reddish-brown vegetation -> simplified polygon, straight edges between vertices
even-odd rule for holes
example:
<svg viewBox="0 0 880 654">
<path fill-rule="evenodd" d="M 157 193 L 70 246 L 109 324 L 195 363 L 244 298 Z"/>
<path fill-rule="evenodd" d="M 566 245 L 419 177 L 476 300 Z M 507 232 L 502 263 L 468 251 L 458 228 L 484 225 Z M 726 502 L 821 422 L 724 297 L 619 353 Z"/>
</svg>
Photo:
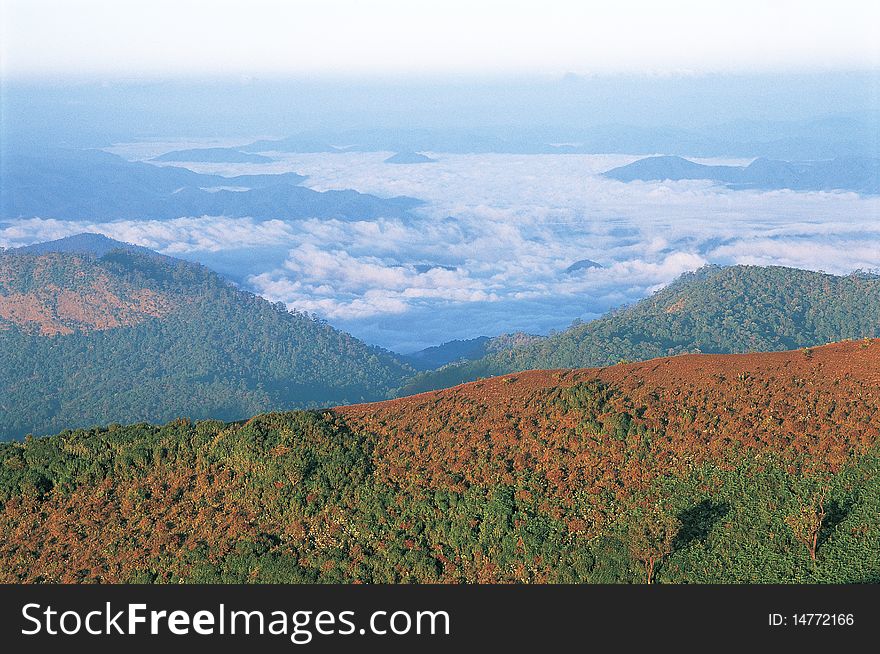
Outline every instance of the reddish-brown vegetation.
<svg viewBox="0 0 880 654">
<path fill-rule="evenodd" d="M 587 370 L 523 372 L 396 400 L 336 409 L 355 427 L 382 435 L 375 454 L 378 475 L 399 485 L 424 484 L 438 488 L 454 488 L 464 482 L 477 484 L 510 483 L 520 470 L 540 470 L 561 499 L 586 488 L 590 493 L 643 486 L 655 477 L 708 461 L 725 461 L 732 453 L 781 456 L 795 462 L 806 458 L 832 471 L 876 443 L 880 434 L 880 339 L 840 343 L 803 351 L 738 355 L 690 355 Z M 578 426 L 583 415 L 552 400 L 563 389 L 596 380 L 610 388 L 608 408 L 645 427 L 643 435 L 619 440 Z"/>
<path fill-rule="evenodd" d="M 138 425 L 74 432 L 0 447 L 0 581 L 189 581 L 462 582 L 855 582 L 876 580 L 880 570 L 877 476 L 880 420 L 880 344 L 879 340 L 841 343 L 804 351 L 748 355 L 692 355 L 598 369 L 520 373 L 388 402 L 342 407 L 332 411 L 265 414 L 240 423 L 174 421 L 162 427 Z"/>
<path fill-rule="evenodd" d="M 184 568 L 180 559 L 195 548 L 202 547 L 218 560 L 229 553 L 238 540 L 255 536 L 254 515 L 237 497 L 235 475 L 229 470 L 190 470 L 183 467 L 172 469 L 158 467 L 144 477 L 122 485 L 116 480 L 106 479 L 97 485 L 80 487 L 68 495 L 53 494 L 41 500 L 31 494 L 11 499 L 6 505 L 0 527 L 5 545 L 2 554 L 3 566 L 0 582 L 16 580 L 23 582 L 50 581 L 63 583 L 90 582 L 122 583 L 148 560 L 160 558 L 167 575 L 180 574 Z"/>
<path fill-rule="evenodd" d="M 48 336 L 78 332 L 90 332 L 137 325 L 151 318 L 163 317 L 173 310 L 176 300 L 167 294 L 148 288 L 138 288 L 118 276 L 113 276 L 95 266 L 87 265 L 83 257 L 46 254 L 38 257 L 0 257 L 0 324 L 6 321 L 26 330 Z M 72 267 L 78 267 L 76 275 L 61 274 Z M 28 289 L 21 291 L 15 287 L 25 285 Z"/>
</svg>

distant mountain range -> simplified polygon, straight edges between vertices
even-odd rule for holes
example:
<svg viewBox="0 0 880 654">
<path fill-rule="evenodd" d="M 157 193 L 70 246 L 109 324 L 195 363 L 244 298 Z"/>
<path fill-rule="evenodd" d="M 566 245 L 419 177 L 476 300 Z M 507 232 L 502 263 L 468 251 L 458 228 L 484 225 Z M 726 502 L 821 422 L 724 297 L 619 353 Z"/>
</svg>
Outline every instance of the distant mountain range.
<svg viewBox="0 0 880 654">
<path fill-rule="evenodd" d="M 437 346 L 430 347 L 401 357 L 414 368 L 418 370 L 432 370 L 454 362 L 477 360 L 488 354 L 510 349 L 539 341 L 545 337 L 519 332 L 492 337 L 483 336 L 471 339 L 450 341 Z"/>
<path fill-rule="evenodd" d="M 404 217 L 422 202 L 408 197 L 382 198 L 350 190 L 316 191 L 298 185 L 306 178 L 295 173 L 248 175 L 229 177 L 199 174 L 183 168 L 127 161 L 117 156 L 100 151 L 51 150 L 43 153 L 13 154 L 3 160 L 3 183 L 0 195 L 0 218 L 40 217 L 71 220 L 168 219 L 184 216 L 216 215 L 291 220 L 307 218 L 368 219 L 379 217 Z M 52 192 L 46 193 L 46 186 L 51 184 Z"/>
<path fill-rule="evenodd" d="M 493 153 L 529 154 L 602 153 L 640 154 L 666 153 L 672 155 L 700 157 L 754 157 L 793 161 L 859 157 L 880 158 L 880 129 L 875 116 L 853 116 L 833 115 L 806 121 L 739 121 L 697 129 L 656 126 L 650 127 L 621 124 L 592 124 L 579 128 L 530 127 L 526 129 L 511 127 L 437 128 L 376 128 L 336 131 L 310 131 L 275 140 L 262 140 L 236 149 L 247 152 L 376 152 L 383 151 L 406 152 Z"/>
<path fill-rule="evenodd" d="M 437 161 L 437 160 L 417 152 L 399 152 L 383 160 L 384 163 L 393 164 L 413 164 L 432 163 Z"/>
<path fill-rule="evenodd" d="M 196 148 L 194 149 L 176 150 L 154 157 L 154 161 L 170 162 L 229 163 L 271 163 L 273 159 L 259 154 L 243 152 L 234 148 Z"/>
<path fill-rule="evenodd" d="M 658 156 L 646 158 L 606 172 L 605 176 L 622 182 L 665 180 L 710 180 L 722 183 L 732 188 L 745 188 L 766 190 L 775 189 L 788 189 L 802 191 L 819 191 L 846 190 L 869 194 L 880 194 L 880 159 L 868 158 L 840 158 L 832 160 L 797 163 L 758 158 L 747 166 L 732 166 L 704 165 L 676 156 Z"/>
<path fill-rule="evenodd" d="M 369 346 L 319 320 L 239 290 L 202 266 L 141 251 L 124 243 L 111 250 L 109 240 L 89 234 L 30 249 L 0 252 L 0 422 L 0 436 L 7 438 L 114 421 L 162 421 L 177 417 L 235 419 L 278 407 L 303 407 L 381 399 L 414 371 L 389 352 Z"/>
<path fill-rule="evenodd" d="M 823 344 L 845 338 L 880 337 L 880 276 L 858 273 L 843 277 L 803 270 L 778 267 L 738 266 L 727 267 L 709 266 L 693 273 L 688 273 L 650 297 L 591 322 L 581 324 L 546 339 L 462 363 L 454 363 L 434 371 L 420 373 L 398 392 L 402 395 L 447 387 L 480 378 L 532 369 L 574 368 L 611 365 L 624 360 L 637 361 L 692 352 L 729 353 L 784 350 Z"/>
</svg>

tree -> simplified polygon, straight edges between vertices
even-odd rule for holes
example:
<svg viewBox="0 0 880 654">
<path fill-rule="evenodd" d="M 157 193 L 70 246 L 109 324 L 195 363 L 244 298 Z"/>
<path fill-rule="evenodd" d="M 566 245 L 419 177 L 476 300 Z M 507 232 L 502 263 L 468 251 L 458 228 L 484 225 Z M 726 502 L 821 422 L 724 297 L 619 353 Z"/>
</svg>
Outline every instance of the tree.
<svg viewBox="0 0 880 654">
<path fill-rule="evenodd" d="M 796 513 L 786 516 L 784 520 L 791 530 L 796 540 L 806 547 L 812 561 L 816 561 L 820 533 L 826 516 L 825 505 L 825 499 L 829 488 L 827 484 L 822 484 L 817 488 L 813 490 L 801 505 Z"/>
<path fill-rule="evenodd" d="M 681 527 L 681 522 L 668 508 L 662 500 L 655 497 L 647 497 L 638 502 L 630 514 L 627 527 L 628 546 L 632 557 L 644 567 L 646 583 L 653 584 L 657 564 L 666 556 L 672 553 L 674 542 Z"/>
</svg>

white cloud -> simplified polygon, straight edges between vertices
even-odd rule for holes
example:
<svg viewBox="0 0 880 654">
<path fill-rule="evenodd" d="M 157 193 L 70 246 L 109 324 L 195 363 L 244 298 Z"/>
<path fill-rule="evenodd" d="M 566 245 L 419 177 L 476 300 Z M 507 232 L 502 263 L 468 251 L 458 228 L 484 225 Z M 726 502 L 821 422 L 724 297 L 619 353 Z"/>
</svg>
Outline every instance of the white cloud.
<svg viewBox="0 0 880 654">
<path fill-rule="evenodd" d="M 387 263 L 374 256 L 353 256 L 343 249 L 334 249 L 332 243 L 322 250 L 315 243 L 308 242 L 291 250 L 282 269 L 252 276 L 247 281 L 262 294 L 274 300 L 282 300 L 295 307 L 320 314 L 331 319 L 356 319 L 385 314 L 398 314 L 406 312 L 412 304 L 422 301 L 459 302 L 486 302 L 496 300 L 499 296 L 484 289 L 484 285 L 461 270 L 436 267 L 423 270 L 412 264 Z"/>
<path fill-rule="evenodd" d="M 182 217 L 165 221 L 151 220 L 144 221 L 128 220 L 110 222 L 85 222 L 35 218 L 10 221 L 6 227 L 0 226 L 0 247 L 10 247 L 57 239 L 85 232 L 98 233 L 117 240 L 143 246 L 167 255 L 177 255 L 196 252 L 215 252 L 227 249 L 260 247 L 290 240 L 293 231 L 291 225 L 279 220 L 255 221 L 249 218 L 201 217 L 196 218 Z"/>
</svg>

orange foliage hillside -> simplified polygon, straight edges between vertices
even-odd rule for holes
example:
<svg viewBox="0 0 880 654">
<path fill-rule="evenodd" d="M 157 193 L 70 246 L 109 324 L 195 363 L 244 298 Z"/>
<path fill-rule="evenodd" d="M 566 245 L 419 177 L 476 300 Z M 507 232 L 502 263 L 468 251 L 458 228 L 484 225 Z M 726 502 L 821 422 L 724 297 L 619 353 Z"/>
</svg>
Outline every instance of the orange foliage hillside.
<svg viewBox="0 0 880 654">
<path fill-rule="evenodd" d="M 664 583 L 851 583 L 880 581 L 880 343 L 879 339 L 839 343 L 807 350 L 751 355 L 690 355 L 596 369 L 538 371 L 509 375 L 392 401 L 318 411 L 263 414 L 240 422 L 176 420 L 165 425 L 113 425 L 0 445 L 0 582 L 298 582 L 607 583 L 657 581 Z"/>
<path fill-rule="evenodd" d="M 91 257 L 53 253 L 38 255 L 22 255 L 0 257 L 0 329 L 11 324 L 30 332 L 48 336 L 78 332 L 98 331 L 139 324 L 149 319 L 163 317 L 172 311 L 178 301 L 167 293 L 154 289 L 137 287 L 118 275 L 112 275 Z"/>
<path fill-rule="evenodd" d="M 526 469 L 544 474 L 550 491 L 562 498 L 585 488 L 594 493 L 642 486 L 658 475 L 679 472 L 704 462 L 775 456 L 832 471 L 876 443 L 880 434 L 880 339 L 841 343 L 797 351 L 740 355 L 689 355 L 595 369 L 522 372 L 392 401 L 336 408 L 352 427 L 379 435 L 374 456 L 378 476 L 403 486 L 426 484 L 436 488 L 456 488 L 471 484 L 510 483 Z M 602 411 L 615 421 L 627 420 L 643 428 L 621 439 L 609 437 L 608 422 L 583 426 L 583 412 L 558 401 L 566 389 L 597 382 L 609 397 Z"/>
</svg>

